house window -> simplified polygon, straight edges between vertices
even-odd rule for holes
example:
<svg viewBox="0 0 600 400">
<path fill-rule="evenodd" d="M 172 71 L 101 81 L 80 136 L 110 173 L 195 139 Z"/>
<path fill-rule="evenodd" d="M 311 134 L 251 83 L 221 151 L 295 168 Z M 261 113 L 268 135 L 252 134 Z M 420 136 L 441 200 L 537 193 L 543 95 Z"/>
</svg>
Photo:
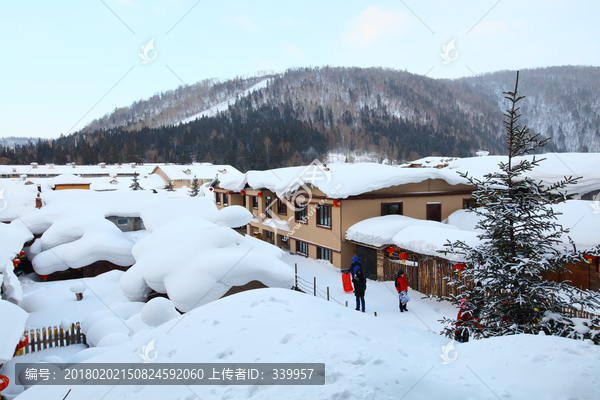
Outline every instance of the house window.
<svg viewBox="0 0 600 400">
<path fill-rule="evenodd" d="M 247 199 L 245 195 L 242 195 L 243 205 L 243 207 L 247 207 Z"/>
<path fill-rule="evenodd" d="M 221 204 L 221 194 L 217 192 L 215 192 L 216 202 L 216 204 Z"/>
<path fill-rule="evenodd" d="M 285 202 L 279 199 L 278 198 L 277 205 L 277 213 L 281 215 L 287 215 L 287 206 Z"/>
<path fill-rule="evenodd" d="M 382 216 L 389 215 L 403 215 L 403 205 L 402 201 L 397 203 L 382 203 L 381 208 L 381 214 Z"/>
<path fill-rule="evenodd" d="M 317 259 L 328 260 L 326 261 L 332 262 L 332 254 L 331 250 L 319 247 L 317 247 Z"/>
<path fill-rule="evenodd" d="M 252 196 L 252 208 L 254 209 L 258 209 L 258 197 L 256 196 Z"/>
<path fill-rule="evenodd" d="M 307 204 L 300 204 L 296 203 L 295 220 L 297 222 L 303 223 L 306 224 L 307 222 L 307 215 L 306 210 Z"/>
<path fill-rule="evenodd" d="M 441 203 L 428 203 L 427 205 L 426 214 L 427 220 L 431 220 L 441 222 Z"/>
<path fill-rule="evenodd" d="M 266 197 L 265 198 L 265 212 L 267 216 L 272 217 L 272 209 L 271 211 L 272 206 L 271 199 L 273 199 L 269 196 L 268 196 Z"/>
<path fill-rule="evenodd" d="M 272 239 L 273 237 L 273 232 L 267 230 L 266 232 L 265 230 L 266 234 L 266 238 L 268 239 Z"/>
<path fill-rule="evenodd" d="M 466 198 L 468 199 L 463 199 L 463 209 L 471 209 L 476 208 L 476 202 L 474 198 Z"/>
<path fill-rule="evenodd" d="M 308 256 L 308 244 L 305 242 L 300 241 L 296 240 L 296 253 L 301 255 Z"/>
<path fill-rule="evenodd" d="M 118 219 L 117 220 L 117 226 L 123 226 L 128 225 L 128 219 L 126 218 L 120 218 Z"/>
<path fill-rule="evenodd" d="M 331 228 L 331 206 L 326 206 L 322 205 L 317 208 L 317 224 L 318 226 L 327 227 Z"/>
<path fill-rule="evenodd" d="M 223 194 L 223 204 L 224 206 L 228 206 L 228 194 L 224 193 Z"/>
</svg>

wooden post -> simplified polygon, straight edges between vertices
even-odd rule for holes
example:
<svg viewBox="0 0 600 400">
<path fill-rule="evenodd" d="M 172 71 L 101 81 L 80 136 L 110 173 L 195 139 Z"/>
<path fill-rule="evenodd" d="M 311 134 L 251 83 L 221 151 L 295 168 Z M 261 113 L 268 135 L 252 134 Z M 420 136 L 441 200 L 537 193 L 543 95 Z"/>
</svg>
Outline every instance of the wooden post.
<svg viewBox="0 0 600 400">
<path fill-rule="evenodd" d="M 317 294 L 317 288 L 316 281 L 316 277 L 314 277 L 314 295 L 316 298 Z"/>
<path fill-rule="evenodd" d="M 30 351 L 32 354 L 35 350 L 34 343 L 35 345 L 35 331 L 32 329 L 31 329 L 29 334 L 30 338 L 28 339 L 30 339 L 29 343 L 30 347 Z"/>
<path fill-rule="evenodd" d="M 68 329 L 65 332 L 65 346 L 71 345 L 70 344 L 71 339 L 70 337 L 70 333 Z"/>
<path fill-rule="evenodd" d="M 64 331 L 62 327 L 60 327 L 59 330 L 59 341 L 60 347 L 64 347 L 65 345 L 65 335 Z"/>
<path fill-rule="evenodd" d="M 331 300 L 330 299 L 329 291 L 329 287 L 327 287 L 327 301 Z"/>
<path fill-rule="evenodd" d="M 71 324 L 70 333 L 70 340 L 71 338 L 69 345 L 75 344 L 75 324 L 73 323 Z"/>
<path fill-rule="evenodd" d="M 76 322 L 76 334 L 77 344 L 81 344 L 81 327 L 80 322 Z"/>
<path fill-rule="evenodd" d="M 376 317 L 377 317 L 377 313 L 375 310 L 374 315 Z"/>
<path fill-rule="evenodd" d="M 347 308 L 348 306 L 348 301 L 346 299 L 346 304 L 345 304 Z"/>
<path fill-rule="evenodd" d="M 59 347 L 58 326 L 54 326 L 54 332 L 53 330 L 54 340 L 54 347 Z"/>
<path fill-rule="evenodd" d="M 295 288 L 298 289 L 298 270 L 297 263 L 295 263 Z"/>
<path fill-rule="evenodd" d="M 37 351 L 41 351 L 42 350 L 41 343 L 41 332 L 39 328 L 37 328 L 36 331 L 37 350 Z"/>
</svg>

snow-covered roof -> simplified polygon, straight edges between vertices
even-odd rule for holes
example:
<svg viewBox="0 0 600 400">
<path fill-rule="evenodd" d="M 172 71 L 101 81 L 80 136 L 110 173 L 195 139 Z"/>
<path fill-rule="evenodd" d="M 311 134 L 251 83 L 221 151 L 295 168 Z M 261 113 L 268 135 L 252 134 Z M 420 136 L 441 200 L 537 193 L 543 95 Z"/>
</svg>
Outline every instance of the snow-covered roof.
<svg viewBox="0 0 600 400">
<path fill-rule="evenodd" d="M 195 177 L 201 180 L 214 179 L 216 178 L 217 174 L 225 176 L 228 175 L 241 175 L 240 171 L 230 165 L 215 165 L 204 163 L 203 164 L 183 165 L 165 165 L 157 166 L 172 180 L 191 180 Z"/>
<path fill-rule="evenodd" d="M 411 169 L 371 163 L 355 164 L 332 165 L 325 167 L 321 165 L 314 165 L 282 168 L 263 171 L 247 171 L 245 180 L 241 179 L 229 180 L 219 177 L 221 187 L 230 190 L 240 191 L 246 183 L 251 187 L 257 189 L 266 188 L 276 193 L 278 197 L 283 197 L 301 186 L 310 184 L 316 187 L 331 198 L 341 199 L 393 186 L 420 182 L 430 179 L 441 179 L 453 185 L 466 183 L 466 181 L 453 171 L 446 169 Z"/>
<path fill-rule="evenodd" d="M 600 153 L 546 153 L 548 154 L 535 155 L 535 159 L 545 159 L 531 172 L 530 176 L 547 184 L 551 184 L 570 176 L 577 177 L 582 177 L 576 185 L 569 185 L 567 189 L 569 193 L 575 193 L 584 194 L 600 188 Z M 499 171 L 498 163 L 508 161 L 507 156 L 486 156 L 482 157 L 460 158 L 450 162 L 445 169 L 458 172 L 468 172 L 470 176 L 483 180 L 483 176 L 488 173 Z M 518 162 L 523 158 L 531 160 L 534 156 L 528 155 L 523 157 L 517 157 L 513 160 L 513 164 Z"/>
<path fill-rule="evenodd" d="M 0 325 L 0 364 L 3 364 L 8 361 L 11 360 L 15 351 L 15 348 L 23 334 L 26 321 L 28 317 L 28 313 L 16 305 L 4 300 L 0 300 L 0 315 L 2 319 L 2 323 Z"/>
<path fill-rule="evenodd" d="M 124 175 L 131 175 L 135 173 L 144 174 L 150 174 L 155 167 L 160 164 L 143 164 L 141 165 L 133 163 L 113 164 L 100 164 L 96 165 L 61 165 L 43 164 L 36 167 L 32 165 L 0 165 L 0 175 L 26 175 L 30 177 L 41 176 L 53 176 L 63 174 L 92 175 L 96 176 L 113 174 Z"/>
<path fill-rule="evenodd" d="M 55 187 L 55 185 L 63 184 L 67 185 L 72 184 L 89 184 L 92 182 L 88 179 L 82 178 L 79 176 L 67 173 L 65 173 L 53 178 L 49 179 L 49 183 L 51 187 Z"/>
<path fill-rule="evenodd" d="M 12 260 L 19 254 L 24 244 L 34 238 L 30 231 L 21 224 L 6 224 L 0 223 L 0 283 L 4 288 L 4 298 L 16 304 L 20 303 L 22 299 L 22 290 L 20 282 L 14 273 L 14 267 Z"/>
<path fill-rule="evenodd" d="M 421 254 L 445 258 L 451 260 L 462 260 L 461 256 L 450 254 L 446 255 L 439 252 L 446 249 L 445 244 L 459 240 L 475 246 L 479 241 L 475 232 L 462 230 L 450 225 L 434 221 L 421 220 L 399 215 L 389 215 L 366 219 L 351 226 L 346 233 L 346 239 L 376 247 L 388 245 L 395 245 L 403 249 L 416 252 Z"/>
<path fill-rule="evenodd" d="M 220 298 L 233 286 L 242 286 L 254 280 L 258 280 L 267 286 L 289 288 L 293 285 L 294 274 L 291 268 L 281 260 L 283 253 L 279 248 L 249 236 L 242 236 L 227 226 L 236 227 L 248 223 L 253 216 L 248 210 L 240 206 L 231 206 L 219 211 L 210 197 L 195 197 L 186 199 L 177 199 L 149 204 L 142 210 L 142 217 L 147 228 L 152 233 L 136 243 L 132 250 L 136 263 L 121 277 L 120 284 L 126 297 L 132 301 L 143 301 L 151 289 L 159 293 L 167 293 L 170 299 L 179 310 L 186 312 Z"/>
<path fill-rule="evenodd" d="M 561 238 L 564 245 L 569 245 L 569 237 L 573 240 L 578 250 L 589 250 L 600 244 L 600 210 L 600 205 L 593 201 L 579 200 L 571 200 L 551 206 L 558 213 L 556 223 L 560 225 L 565 229 L 569 229 L 569 233 L 565 235 Z M 475 226 L 480 218 L 473 212 L 469 212 L 466 210 L 458 210 L 449 216 L 445 222 L 464 231 L 480 232 L 475 230 Z"/>
</svg>

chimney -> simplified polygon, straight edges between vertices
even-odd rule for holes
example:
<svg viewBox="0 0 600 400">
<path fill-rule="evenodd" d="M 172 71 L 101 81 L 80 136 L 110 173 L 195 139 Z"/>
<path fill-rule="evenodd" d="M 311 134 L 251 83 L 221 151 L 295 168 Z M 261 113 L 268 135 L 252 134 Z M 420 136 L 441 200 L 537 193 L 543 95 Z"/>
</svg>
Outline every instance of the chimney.
<svg viewBox="0 0 600 400">
<path fill-rule="evenodd" d="M 74 162 L 72 163 L 71 164 L 72 168 L 76 168 L 76 166 Z"/>
<path fill-rule="evenodd" d="M 40 196 L 40 193 L 38 193 L 36 199 L 36 201 L 35 208 L 39 208 L 38 209 L 42 207 L 42 200 Z"/>
<path fill-rule="evenodd" d="M 136 163 L 132 163 L 131 166 L 131 168 L 136 168 Z"/>
<path fill-rule="evenodd" d="M 106 168 L 106 163 L 103 162 L 99 164 L 102 169 Z"/>
<path fill-rule="evenodd" d="M 34 162 L 32 162 L 31 165 L 33 169 L 37 169 L 38 167 L 38 163 Z"/>
</svg>

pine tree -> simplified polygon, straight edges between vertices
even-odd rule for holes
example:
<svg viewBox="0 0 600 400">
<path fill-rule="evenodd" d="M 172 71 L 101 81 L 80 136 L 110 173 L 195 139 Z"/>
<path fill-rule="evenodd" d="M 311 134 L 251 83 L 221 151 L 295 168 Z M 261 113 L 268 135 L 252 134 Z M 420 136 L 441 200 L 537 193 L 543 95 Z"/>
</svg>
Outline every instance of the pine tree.
<svg viewBox="0 0 600 400">
<path fill-rule="evenodd" d="M 531 134 L 528 128 L 519 126 L 519 103 L 524 97 L 517 94 L 519 76 L 518 71 L 514 92 L 503 92 L 510 105 L 505 115 L 505 121 L 508 161 L 499 163 L 499 171 L 486 174 L 483 181 L 461 173 L 475 188 L 473 195 L 480 208 L 469 210 L 479 216 L 477 227 L 484 232 L 478 236 L 482 243 L 473 248 L 461 241 L 448 245 L 450 253 L 463 255 L 469 266 L 449 282 L 463 293 L 445 298 L 475 317 L 469 321 L 444 319 L 446 326 L 444 333 L 451 338 L 467 329 L 472 337 L 478 338 L 523 333 L 537 334 L 542 333 L 566 337 L 593 339 L 596 344 L 600 344 L 600 335 L 595 335 L 593 330 L 580 326 L 575 330 L 575 323 L 563 309 L 600 309 L 600 299 L 597 293 L 544 279 L 544 274 L 565 271 L 565 265 L 583 261 L 583 255 L 577 251 L 572 241 L 568 249 L 560 239 L 569 232 L 556 223 L 556 214 L 551 205 L 566 201 L 569 197 L 563 190 L 567 184 L 576 183 L 577 179 L 570 177 L 548 186 L 529 177 L 530 173 L 543 160 L 533 156 L 523 157 L 546 143 L 548 139 L 541 139 L 539 134 Z M 587 324 L 598 326 L 600 322 L 597 318 Z M 594 255 L 600 250 L 597 246 Z"/>
<path fill-rule="evenodd" d="M 133 175 L 132 180 L 133 181 L 131 185 L 130 184 L 130 189 L 135 191 L 140 190 L 144 190 L 144 189 L 139 183 L 139 178 L 138 180 L 139 173 L 135 172 Z"/>
<path fill-rule="evenodd" d="M 175 191 L 173 183 L 170 181 L 169 181 L 165 184 L 164 189 L 167 191 Z"/>
<path fill-rule="evenodd" d="M 191 188 L 188 193 L 190 197 L 194 197 L 198 196 L 199 192 L 200 185 L 198 180 L 196 176 L 194 176 L 194 177 L 191 184 Z"/>
</svg>

